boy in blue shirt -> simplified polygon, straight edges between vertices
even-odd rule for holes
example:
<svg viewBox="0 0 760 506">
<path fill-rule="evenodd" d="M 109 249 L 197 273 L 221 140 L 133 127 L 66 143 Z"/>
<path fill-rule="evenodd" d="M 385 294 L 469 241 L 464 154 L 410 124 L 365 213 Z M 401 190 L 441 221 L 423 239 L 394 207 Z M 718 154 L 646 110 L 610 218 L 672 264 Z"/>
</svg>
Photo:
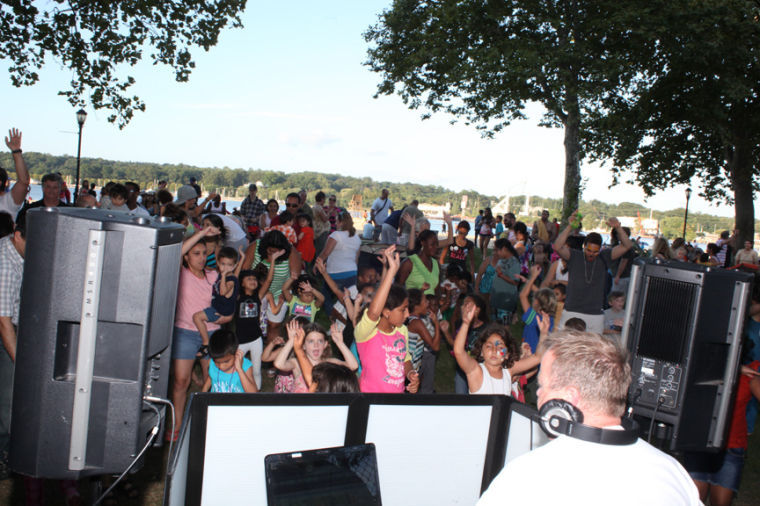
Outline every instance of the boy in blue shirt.
<svg viewBox="0 0 760 506">
<path fill-rule="evenodd" d="M 254 380 L 251 362 L 245 358 L 243 350 L 239 350 L 236 335 L 232 331 L 221 329 L 212 334 L 209 341 L 209 353 L 211 360 L 209 366 L 209 374 L 203 387 L 203 392 L 246 393 L 257 393 L 258 389 Z"/>
</svg>

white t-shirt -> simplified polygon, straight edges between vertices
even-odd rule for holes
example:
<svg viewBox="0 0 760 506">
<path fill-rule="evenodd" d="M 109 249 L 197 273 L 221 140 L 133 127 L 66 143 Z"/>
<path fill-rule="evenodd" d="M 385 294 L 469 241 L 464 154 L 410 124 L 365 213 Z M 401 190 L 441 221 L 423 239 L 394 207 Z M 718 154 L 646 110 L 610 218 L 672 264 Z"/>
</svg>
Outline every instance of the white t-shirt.
<svg viewBox="0 0 760 506">
<path fill-rule="evenodd" d="M 337 273 L 353 271 L 357 271 L 357 264 L 358 252 L 361 245 L 361 240 L 357 232 L 350 238 L 347 231 L 335 231 L 328 237 L 335 240 L 336 245 L 327 258 L 326 269 L 328 273 Z"/>
<path fill-rule="evenodd" d="M 375 211 L 374 216 L 376 225 L 382 225 L 389 216 L 390 210 L 393 206 L 392 201 L 388 197 L 385 201 L 378 197 L 373 203 L 371 209 Z"/>
<path fill-rule="evenodd" d="M 20 204 L 16 204 L 14 201 L 10 190 L 0 195 L 0 212 L 6 212 L 11 215 L 11 216 L 15 222 L 15 220 L 18 212 L 22 206 L 24 201 Z"/>
<path fill-rule="evenodd" d="M 619 446 L 592 443 L 562 435 L 547 444 L 508 462 L 478 501 L 477 506 L 502 506 L 506 504 L 541 504 L 605 506 L 611 505 L 692 506 L 702 505 L 695 484 L 681 465 L 674 459 L 640 439 L 635 444 Z"/>
<path fill-rule="evenodd" d="M 483 373 L 483 381 L 479 389 L 475 392 L 470 392 L 471 395 L 477 395 L 500 394 L 508 396 L 512 394 L 512 383 L 510 374 L 507 369 L 503 369 L 503 378 L 498 378 L 492 377 L 483 363 L 478 363 Z"/>
<path fill-rule="evenodd" d="M 233 243 L 241 240 L 246 238 L 246 234 L 240 226 L 234 219 L 229 217 L 225 215 L 218 214 L 217 216 L 221 218 L 224 224 L 227 234 L 227 242 Z"/>
</svg>

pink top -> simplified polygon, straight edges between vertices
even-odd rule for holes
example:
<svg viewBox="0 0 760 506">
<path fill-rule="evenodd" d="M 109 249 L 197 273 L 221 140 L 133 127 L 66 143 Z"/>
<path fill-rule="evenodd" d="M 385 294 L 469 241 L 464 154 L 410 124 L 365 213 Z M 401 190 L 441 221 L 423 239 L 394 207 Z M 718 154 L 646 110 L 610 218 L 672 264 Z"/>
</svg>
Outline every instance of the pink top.
<svg viewBox="0 0 760 506">
<path fill-rule="evenodd" d="M 370 320 L 366 311 L 355 330 L 355 335 L 362 371 L 359 383 L 361 392 L 386 393 L 403 393 L 405 377 L 404 370 L 404 362 L 412 360 L 408 348 L 408 335 L 406 326 L 395 327 L 389 335 L 377 329 L 377 321 Z"/>
<path fill-rule="evenodd" d="M 175 326 L 187 330 L 198 331 L 193 321 L 193 314 L 203 310 L 211 306 L 211 302 L 213 285 L 219 275 L 212 271 L 204 271 L 205 276 L 202 278 L 198 278 L 193 274 L 189 268 L 183 266 L 180 271 L 175 318 Z M 207 322 L 206 324 L 209 332 L 219 329 L 221 327 L 215 323 Z"/>
</svg>

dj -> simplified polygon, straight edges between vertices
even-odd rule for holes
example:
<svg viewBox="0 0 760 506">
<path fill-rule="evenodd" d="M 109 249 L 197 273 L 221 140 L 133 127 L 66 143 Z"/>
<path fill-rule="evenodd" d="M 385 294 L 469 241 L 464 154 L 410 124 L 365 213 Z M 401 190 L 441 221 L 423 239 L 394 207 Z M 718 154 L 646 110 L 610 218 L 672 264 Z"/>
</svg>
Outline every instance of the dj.
<svg viewBox="0 0 760 506">
<path fill-rule="evenodd" d="M 626 395 L 631 378 L 630 366 L 616 344 L 597 334 L 568 331 L 562 331 L 548 337 L 538 376 L 538 405 L 545 430 L 559 434 L 557 438 L 545 445 L 509 462 L 492 482 L 478 502 L 479 506 L 515 504 L 610 505 L 701 505 L 697 490 L 690 477 L 678 462 L 637 437 L 637 431 L 629 420 L 620 418 L 624 412 Z"/>
</svg>

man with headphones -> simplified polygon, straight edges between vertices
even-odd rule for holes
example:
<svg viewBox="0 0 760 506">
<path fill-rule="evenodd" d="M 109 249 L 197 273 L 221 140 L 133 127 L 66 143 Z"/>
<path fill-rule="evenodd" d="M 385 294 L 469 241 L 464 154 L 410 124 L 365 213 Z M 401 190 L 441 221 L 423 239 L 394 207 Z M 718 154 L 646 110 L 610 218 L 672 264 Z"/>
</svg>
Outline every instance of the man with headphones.
<svg viewBox="0 0 760 506">
<path fill-rule="evenodd" d="M 631 374 L 630 367 L 625 356 L 616 343 L 597 334 L 572 331 L 560 331 L 548 337 L 538 376 L 539 424 L 556 439 L 507 463 L 479 500 L 478 506 L 515 504 L 608 505 L 701 505 L 696 487 L 688 474 L 676 460 L 638 438 L 638 430 L 634 422 L 623 417 Z"/>
</svg>

